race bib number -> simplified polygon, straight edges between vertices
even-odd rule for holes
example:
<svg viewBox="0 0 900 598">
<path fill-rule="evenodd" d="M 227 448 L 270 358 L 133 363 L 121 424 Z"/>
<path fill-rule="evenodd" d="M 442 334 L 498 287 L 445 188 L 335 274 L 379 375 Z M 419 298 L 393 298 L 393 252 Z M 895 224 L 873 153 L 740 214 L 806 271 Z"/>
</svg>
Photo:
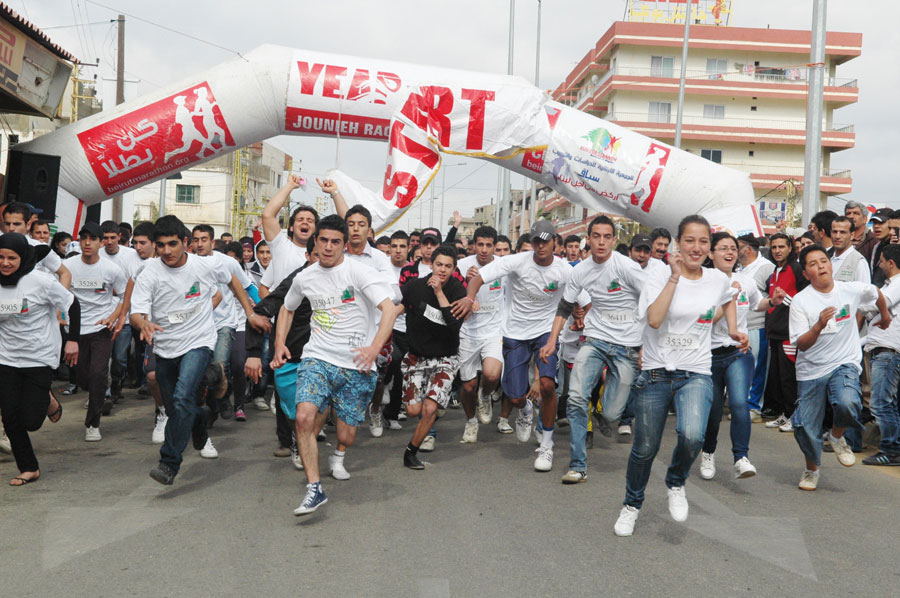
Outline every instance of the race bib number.
<svg viewBox="0 0 900 598">
<path fill-rule="evenodd" d="M 479 307 L 478 313 L 489 313 L 498 312 L 500 309 L 500 301 L 485 303 L 481 303 Z"/>
<path fill-rule="evenodd" d="M 439 310 L 430 305 L 426 305 L 424 312 L 424 317 L 429 320 L 435 323 L 446 326 L 446 322 L 444 318 L 443 313 Z"/>
<path fill-rule="evenodd" d="M 22 303 L 21 299 L 12 300 L 0 301 L 0 315 L 4 315 L 19 314 L 22 309 Z"/>
<path fill-rule="evenodd" d="M 192 306 L 184 309 L 177 310 L 173 310 L 168 313 L 168 319 L 171 324 L 178 324 L 183 323 L 191 319 L 200 312 L 203 304 L 199 302 Z"/>
<path fill-rule="evenodd" d="M 690 334 L 684 334 L 664 333 L 659 336 L 659 346 L 663 348 L 675 350 L 689 350 L 698 348 L 700 344 L 700 340 L 698 335 Z"/>
<path fill-rule="evenodd" d="M 99 278 L 76 278 L 71 282 L 72 287 L 77 289 L 92 290 L 98 290 L 103 289 L 103 281 Z"/>
<path fill-rule="evenodd" d="M 613 324 L 623 324 L 632 323 L 634 320 L 634 315 L 632 310 L 617 310 L 615 311 L 601 311 L 600 314 L 603 321 Z"/>
</svg>

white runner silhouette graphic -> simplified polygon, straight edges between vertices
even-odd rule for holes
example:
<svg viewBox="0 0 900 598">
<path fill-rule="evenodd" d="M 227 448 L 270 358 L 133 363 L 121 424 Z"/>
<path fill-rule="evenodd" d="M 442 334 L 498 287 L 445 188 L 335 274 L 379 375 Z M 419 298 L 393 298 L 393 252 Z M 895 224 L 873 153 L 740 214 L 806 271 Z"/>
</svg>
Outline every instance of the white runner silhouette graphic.
<svg viewBox="0 0 900 598">
<path fill-rule="evenodd" d="M 200 87 L 193 90 L 194 94 L 197 95 L 193 111 L 189 111 L 185 104 L 187 96 L 177 96 L 172 100 L 176 104 L 175 123 L 181 126 L 182 144 L 180 148 L 166 153 L 164 157 L 164 162 L 168 162 L 170 157 L 190 151 L 194 141 L 201 141 L 201 147 L 196 154 L 197 158 L 204 158 L 204 152 L 208 149 L 214 153 L 225 145 L 225 131 L 216 123 L 213 109 L 218 103 L 208 100 L 206 88 Z M 195 124 L 192 119 L 199 115 L 202 119 L 202 124 L 207 133 L 205 136 Z"/>
</svg>

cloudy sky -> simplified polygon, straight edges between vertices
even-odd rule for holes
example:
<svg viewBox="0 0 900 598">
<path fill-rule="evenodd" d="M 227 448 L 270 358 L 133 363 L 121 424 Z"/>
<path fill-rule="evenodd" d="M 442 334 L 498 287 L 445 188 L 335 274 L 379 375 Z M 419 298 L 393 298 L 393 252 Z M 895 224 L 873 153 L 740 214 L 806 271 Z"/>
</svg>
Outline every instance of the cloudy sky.
<svg viewBox="0 0 900 598">
<path fill-rule="evenodd" d="M 345 0 L 311 1 L 157 0 L 151 3 L 132 0 L 8 0 L 8 4 L 85 62 L 99 58 L 100 67 L 86 71 L 101 80 L 115 78 L 115 27 L 108 22 L 119 12 L 142 18 L 230 50 L 222 49 L 126 16 L 126 77 L 137 82 L 127 85 L 128 98 L 150 92 L 223 61 L 266 42 L 299 48 L 498 73 L 506 73 L 509 14 L 509 0 Z M 900 33 L 900 3 L 888 0 L 830 0 L 828 8 L 828 29 L 863 33 L 863 55 L 838 68 L 838 77 L 859 79 L 860 102 L 837 111 L 834 121 L 856 125 L 856 148 L 834 154 L 831 168 L 852 168 L 854 192 L 844 197 L 900 208 L 900 200 L 890 195 L 900 120 L 894 101 L 900 89 L 900 69 L 895 62 Z M 554 89 L 615 20 L 622 19 L 626 0 L 543 0 L 540 72 L 540 87 Z M 447 159 L 444 222 L 456 207 L 465 215 L 497 196 L 499 167 L 473 159 Z M 809 30 L 813 0 L 734 0 L 733 25 Z M 371 188 L 379 188 L 385 162 L 387 143 L 341 140 L 340 167 Z M 517 0 L 515 8 L 515 74 L 533 80 L 535 64 L 537 0 Z M 300 160 L 306 177 L 314 177 L 335 165 L 335 140 L 281 136 L 270 141 Z M 397 224 L 409 228 L 428 224 L 428 205 L 421 211 L 414 208 Z M 523 177 L 512 175 L 513 188 L 527 186 Z M 442 177 L 438 176 L 436 194 L 440 197 Z M 314 198 L 314 184 L 307 199 Z M 106 91 L 115 84 L 105 82 Z"/>
</svg>

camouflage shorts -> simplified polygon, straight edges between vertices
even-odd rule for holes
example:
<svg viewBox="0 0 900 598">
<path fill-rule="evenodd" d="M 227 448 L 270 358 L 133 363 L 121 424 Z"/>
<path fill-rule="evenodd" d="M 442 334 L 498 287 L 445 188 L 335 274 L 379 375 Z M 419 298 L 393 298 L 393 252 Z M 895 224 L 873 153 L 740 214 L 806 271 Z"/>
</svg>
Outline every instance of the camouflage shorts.
<svg viewBox="0 0 900 598">
<path fill-rule="evenodd" d="M 449 402 L 452 382 L 459 368 L 459 361 L 458 356 L 454 356 L 430 358 L 421 358 L 409 352 L 404 358 L 401 365 L 401 372 L 403 376 L 403 401 L 410 404 L 415 404 L 427 398 L 436 402 L 440 408 L 446 408 Z"/>
</svg>

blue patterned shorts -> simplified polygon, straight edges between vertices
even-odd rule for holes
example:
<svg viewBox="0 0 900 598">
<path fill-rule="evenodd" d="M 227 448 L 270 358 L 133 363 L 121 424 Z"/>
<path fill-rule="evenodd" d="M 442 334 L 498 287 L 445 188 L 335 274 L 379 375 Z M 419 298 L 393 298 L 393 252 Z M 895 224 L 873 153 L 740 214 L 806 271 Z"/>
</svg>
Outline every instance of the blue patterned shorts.
<svg viewBox="0 0 900 598">
<path fill-rule="evenodd" d="M 339 367 L 318 359 L 306 358 L 301 360 L 298 370 L 299 374 L 297 383 L 295 403 L 305 402 L 315 404 L 321 413 L 330 405 L 341 420 L 349 425 L 357 426 L 364 421 L 366 408 L 372 398 L 377 378 L 375 372 L 363 372 L 353 369 Z"/>
</svg>

